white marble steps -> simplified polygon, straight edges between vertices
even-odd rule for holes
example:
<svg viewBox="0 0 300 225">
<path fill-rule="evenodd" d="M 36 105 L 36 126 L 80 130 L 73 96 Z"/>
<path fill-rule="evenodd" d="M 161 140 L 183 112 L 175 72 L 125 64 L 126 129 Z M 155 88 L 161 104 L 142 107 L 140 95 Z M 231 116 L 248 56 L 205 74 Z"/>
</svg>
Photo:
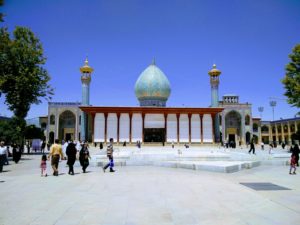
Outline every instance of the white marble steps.
<svg viewBox="0 0 300 225">
<path fill-rule="evenodd" d="M 229 173 L 237 172 L 243 169 L 250 169 L 258 166 L 262 163 L 259 161 L 181 161 L 183 160 L 177 161 L 153 161 L 131 160 L 126 160 L 125 158 L 121 159 L 122 158 L 118 158 L 114 160 L 115 166 L 156 166 L 173 168 L 177 168 L 208 171 L 214 172 Z M 97 161 L 93 161 L 94 166 L 98 166 L 102 167 L 108 162 L 107 158 L 103 158 L 99 161 L 99 157 Z"/>
<path fill-rule="evenodd" d="M 215 172 L 230 173 L 237 172 L 243 169 L 248 169 L 259 166 L 261 162 L 257 161 L 199 161 L 195 162 L 189 161 L 169 161 L 165 162 L 155 162 L 154 165 L 156 166 L 169 167 L 176 168 L 180 168 L 196 170 L 201 170 Z"/>
<path fill-rule="evenodd" d="M 239 171 L 243 169 L 248 169 L 262 165 L 282 166 L 289 164 L 290 153 L 264 154 L 251 155 L 243 152 L 235 152 L 227 153 L 229 152 L 206 151 L 179 151 L 175 150 L 160 151 L 150 150 L 144 151 L 139 150 L 135 151 L 116 151 L 114 155 L 115 166 L 158 166 L 176 168 L 182 168 L 196 170 L 201 170 L 217 172 L 230 173 Z M 108 160 L 104 151 L 99 154 L 92 155 L 91 165 L 98 166 L 102 166 L 108 163 Z"/>
</svg>

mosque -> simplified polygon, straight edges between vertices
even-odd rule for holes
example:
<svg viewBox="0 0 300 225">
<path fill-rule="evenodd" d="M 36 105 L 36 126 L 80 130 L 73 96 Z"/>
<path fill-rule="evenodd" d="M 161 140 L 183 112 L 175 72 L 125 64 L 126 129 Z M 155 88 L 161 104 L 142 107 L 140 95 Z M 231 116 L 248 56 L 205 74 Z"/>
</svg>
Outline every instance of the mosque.
<svg viewBox="0 0 300 225">
<path fill-rule="evenodd" d="M 212 144 L 222 142 L 232 142 L 242 144 L 249 142 L 252 138 L 260 142 L 263 137 L 265 142 L 272 140 L 273 136 L 267 137 L 262 135 L 261 124 L 260 118 L 252 118 L 252 105 L 248 103 L 239 103 L 239 96 L 235 95 L 223 95 L 221 102 L 219 99 L 219 78 L 222 72 L 217 69 L 215 64 L 208 73 L 210 81 L 211 91 L 211 106 L 206 108 L 174 107 L 167 106 L 167 102 L 171 92 L 171 86 L 167 77 L 154 61 L 140 74 L 135 84 L 135 93 L 140 105 L 139 107 L 129 107 L 91 106 L 89 101 L 90 91 L 90 85 L 93 69 L 86 58 L 84 66 L 80 67 L 82 87 L 82 102 L 48 102 L 48 122 L 46 140 L 52 142 L 57 138 L 61 140 L 85 140 L 96 143 L 100 142 L 104 143 L 108 142 L 109 138 L 113 138 L 117 144 L 125 142 L 129 144 L 135 143 L 139 141 L 145 144 L 149 143 L 206 144 Z"/>
</svg>

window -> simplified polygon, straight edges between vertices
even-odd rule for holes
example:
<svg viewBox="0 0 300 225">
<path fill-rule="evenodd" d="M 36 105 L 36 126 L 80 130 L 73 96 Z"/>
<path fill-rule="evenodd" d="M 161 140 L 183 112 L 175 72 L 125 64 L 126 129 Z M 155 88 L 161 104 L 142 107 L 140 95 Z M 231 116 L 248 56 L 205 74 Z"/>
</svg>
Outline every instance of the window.
<svg viewBox="0 0 300 225">
<path fill-rule="evenodd" d="M 265 125 L 264 124 L 261 128 L 261 132 L 264 133 L 268 133 L 269 131 L 269 127 Z M 254 127 L 253 128 L 254 130 Z"/>
<path fill-rule="evenodd" d="M 56 116 L 52 115 L 50 117 L 50 124 L 53 125 L 55 124 L 55 117 Z"/>
<path fill-rule="evenodd" d="M 250 125 L 250 117 L 251 116 L 247 115 L 245 117 L 245 125 Z"/>
<path fill-rule="evenodd" d="M 277 128 L 278 133 L 281 133 L 281 125 L 278 125 Z"/>
<path fill-rule="evenodd" d="M 293 124 L 290 126 L 291 132 L 295 132 L 295 125 Z"/>
<path fill-rule="evenodd" d="M 254 123 L 253 126 L 253 132 L 258 132 L 258 124 Z"/>
<path fill-rule="evenodd" d="M 44 121 L 42 124 L 41 122 L 41 127 L 42 129 L 46 129 L 47 125 L 46 121 L 45 123 Z"/>
</svg>

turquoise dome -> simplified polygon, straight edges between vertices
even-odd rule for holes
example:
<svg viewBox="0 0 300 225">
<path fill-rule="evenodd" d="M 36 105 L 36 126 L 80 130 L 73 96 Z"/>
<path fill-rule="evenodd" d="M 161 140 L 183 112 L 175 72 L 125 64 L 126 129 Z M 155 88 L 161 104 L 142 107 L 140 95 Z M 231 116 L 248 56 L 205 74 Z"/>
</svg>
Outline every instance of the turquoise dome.
<svg viewBox="0 0 300 225">
<path fill-rule="evenodd" d="M 170 84 L 167 78 L 163 72 L 156 66 L 154 62 L 144 70 L 141 74 L 137 80 L 135 84 L 135 92 L 136 96 L 140 102 L 141 107 L 142 106 L 165 106 L 169 96 L 170 96 L 171 91 Z"/>
</svg>

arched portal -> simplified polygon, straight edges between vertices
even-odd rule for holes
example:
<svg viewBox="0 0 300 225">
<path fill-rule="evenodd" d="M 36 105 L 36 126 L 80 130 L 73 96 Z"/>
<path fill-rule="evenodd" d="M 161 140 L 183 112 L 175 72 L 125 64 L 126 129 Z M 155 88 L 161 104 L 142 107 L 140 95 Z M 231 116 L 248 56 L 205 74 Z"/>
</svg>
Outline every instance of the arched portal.
<svg viewBox="0 0 300 225">
<path fill-rule="evenodd" d="M 49 134 L 49 141 L 50 143 L 54 143 L 54 133 L 52 130 Z"/>
<path fill-rule="evenodd" d="M 225 129 L 226 127 L 225 134 L 225 141 L 232 145 L 235 146 L 237 142 L 241 141 L 241 116 L 237 111 L 231 110 L 233 111 L 228 112 L 225 117 Z"/>
<path fill-rule="evenodd" d="M 73 140 L 75 137 L 75 126 L 76 118 L 74 113 L 69 110 L 67 110 L 60 114 L 59 119 L 59 139 L 62 140 L 68 141 L 69 140 Z"/>
<path fill-rule="evenodd" d="M 247 131 L 246 134 L 246 143 L 250 143 L 251 141 L 251 136 L 250 132 Z"/>
</svg>

